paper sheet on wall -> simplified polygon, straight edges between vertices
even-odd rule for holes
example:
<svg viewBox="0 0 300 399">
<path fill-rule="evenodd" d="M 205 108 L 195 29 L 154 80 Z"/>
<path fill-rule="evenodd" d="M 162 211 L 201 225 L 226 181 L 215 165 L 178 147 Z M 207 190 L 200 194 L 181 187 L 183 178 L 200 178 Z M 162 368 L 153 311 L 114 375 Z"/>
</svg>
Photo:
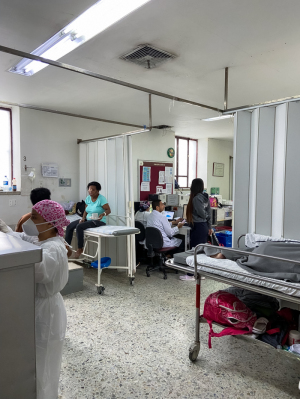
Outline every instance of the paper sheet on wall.
<svg viewBox="0 0 300 399">
<path fill-rule="evenodd" d="M 157 193 L 162 193 L 163 191 L 162 192 L 163 188 L 162 186 L 156 186 L 156 193 L 159 194 Z"/>
<path fill-rule="evenodd" d="M 165 184 L 165 172 L 163 171 L 159 171 L 159 184 Z"/>
<path fill-rule="evenodd" d="M 165 167 L 165 182 L 168 183 L 173 183 L 173 167 Z"/>
<path fill-rule="evenodd" d="M 141 190 L 140 190 L 141 192 L 150 191 L 150 183 L 148 182 L 142 182 L 141 185 Z"/>
<path fill-rule="evenodd" d="M 42 176 L 45 177 L 58 177 L 58 165 L 53 163 L 42 163 Z"/>
<path fill-rule="evenodd" d="M 166 193 L 168 194 L 172 194 L 172 184 L 168 183 L 166 185 Z"/>
<path fill-rule="evenodd" d="M 145 182 L 150 182 L 151 180 L 151 167 L 147 167 L 143 166 L 143 176 L 142 181 Z"/>
</svg>

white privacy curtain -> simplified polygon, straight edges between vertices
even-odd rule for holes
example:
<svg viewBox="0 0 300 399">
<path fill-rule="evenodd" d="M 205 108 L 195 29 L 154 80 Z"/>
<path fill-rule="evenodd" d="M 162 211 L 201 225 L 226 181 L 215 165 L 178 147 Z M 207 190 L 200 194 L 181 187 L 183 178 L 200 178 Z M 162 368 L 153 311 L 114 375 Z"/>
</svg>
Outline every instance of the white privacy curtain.
<svg viewBox="0 0 300 399">
<path fill-rule="evenodd" d="M 87 195 L 87 184 L 92 181 L 98 181 L 102 188 L 100 193 L 105 196 L 111 209 L 112 216 L 107 216 L 107 224 L 112 225 L 125 225 L 134 227 L 134 215 L 132 177 L 132 149 L 131 136 L 125 136 L 121 137 L 104 139 L 87 143 L 79 143 L 80 151 L 80 199 L 85 199 Z M 126 237 L 120 237 L 115 239 L 105 239 L 105 245 L 102 249 L 102 256 L 106 255 L 112 258 L 112 264 L 126 267 L 127 259 Z M 133 246 L 133 264 L 135 269 L 135 249 Z M 134 246 L 134 239 L 131 244 Z"/>
</svg>

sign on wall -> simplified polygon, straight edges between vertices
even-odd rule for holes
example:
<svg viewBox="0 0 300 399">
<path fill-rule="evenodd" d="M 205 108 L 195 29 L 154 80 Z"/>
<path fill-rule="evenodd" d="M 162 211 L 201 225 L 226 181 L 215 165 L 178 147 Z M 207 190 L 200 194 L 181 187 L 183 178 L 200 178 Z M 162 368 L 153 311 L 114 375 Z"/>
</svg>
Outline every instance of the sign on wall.
<svg viewBox="0 0 300 399">
<path fill-rule="evenodd" d="M 224 164 L 222 163 L 218 163 L 214 162 L 213 165 L 213 171 L 212 175 L 215 176 L 220 177 L 224 177 Z"/>
</svg>

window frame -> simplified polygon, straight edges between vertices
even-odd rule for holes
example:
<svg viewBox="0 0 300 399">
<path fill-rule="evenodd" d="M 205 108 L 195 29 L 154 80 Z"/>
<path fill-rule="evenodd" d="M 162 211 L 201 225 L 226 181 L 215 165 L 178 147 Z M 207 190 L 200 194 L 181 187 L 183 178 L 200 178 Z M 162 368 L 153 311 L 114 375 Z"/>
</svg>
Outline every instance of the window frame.
<svg viewBox="0 0 300 399">
<path fill-rule="evenodd" d="M 175 178 L 178 184 L 178 178 L 181 177 L 186 177 L 187 179 L 187 184 L 189 184 L 189 145 L 190 141 L 195 141 L 196 143 L 196 178 L 197 178 L 198 158 L 198 141 L 199 140 L 186 137 L 179 136 L 175 136 L 176 154 L 176 171 Z M 178 172 L 179 168 L 178 167 L 179 144 L 179 139 L 182 139 L 187 141 L 187 175 L 179 175 Z M 190 188 L 188 187 L 179 187 L 182 188 Z"/>
<path fill-rule="evenodd" d="M 12 184 L 13 174 L 13 132 L 12 115 L 12 110 L 11 108 L 7 108 L 2 106 L 0 106 L 0 110 L 3 110 L 9 112 L 10 118 L 10 148 L 11 146 L 10 150 L 11 160 L 10 164 L 11 170 L 11 176 L 9 177 L 10 181 L 10 185 Z"/>
</svg>

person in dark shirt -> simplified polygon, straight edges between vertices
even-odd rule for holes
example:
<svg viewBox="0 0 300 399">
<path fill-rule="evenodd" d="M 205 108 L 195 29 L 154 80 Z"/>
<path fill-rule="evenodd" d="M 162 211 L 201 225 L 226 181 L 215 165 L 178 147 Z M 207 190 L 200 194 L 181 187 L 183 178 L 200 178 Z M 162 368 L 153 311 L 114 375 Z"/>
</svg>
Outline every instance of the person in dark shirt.
<svg viewBox="0 0 300 399">
<path fill-rule="evenodd" d="M 43 200 L 50 200 L 51 198 L 51 193 L 49 189 L 40 187 L 41 188 L 36 188 L 31 191 L 30 195 L 30 199 L 33 206 L 37 203 Z M 21 233 L 23 232 L 22 226 L 31 216 L 31 212 L 22 216 L 18 222 L 15 231 Z"/>
</svg>

